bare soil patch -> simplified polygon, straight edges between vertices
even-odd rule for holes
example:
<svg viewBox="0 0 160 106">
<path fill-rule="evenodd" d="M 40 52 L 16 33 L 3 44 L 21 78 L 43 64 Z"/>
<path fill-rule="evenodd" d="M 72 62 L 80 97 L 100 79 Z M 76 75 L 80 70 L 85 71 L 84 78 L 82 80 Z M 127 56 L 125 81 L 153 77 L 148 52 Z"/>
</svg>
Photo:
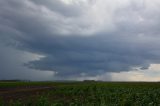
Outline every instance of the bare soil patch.
<svg viewBox="0 0 160 106">
<path fill-rule="evenodd" d="M 3 101 L 18 100 L 18 99 L 25 100 L 26 98 L 29 99 L 30 97 L 37 96 L 45 92 L 46 91 L 56 89 L 52 86 L 26 86 L 28 87 L 24 86 L 26 87 L 21 87 L 5 88 L 0 88 L 0 97 Z"/>
</svg>

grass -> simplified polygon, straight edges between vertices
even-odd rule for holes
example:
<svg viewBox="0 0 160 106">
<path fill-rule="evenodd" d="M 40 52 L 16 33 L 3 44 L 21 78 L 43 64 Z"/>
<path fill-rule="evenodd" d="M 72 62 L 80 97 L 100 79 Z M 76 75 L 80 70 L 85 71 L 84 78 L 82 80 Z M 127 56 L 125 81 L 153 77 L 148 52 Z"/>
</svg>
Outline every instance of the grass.
<svg viewBox="0 0 160 106">
<path fill-rule="evenodd" d="M 15 101 L 14 97 L 9 100 L 12 101 L 6 105 L 15 106 L 23 106 L 21 105 L 30 106 L 159 106 L 160 104 L 160 83 L 148 82 L 96 82 L 16 82 L 12 83 L 2 82 L 4 83 L 0 83 L 0 88 L 10 87 L 29 86 L 52 86 L 53 88 L 54 89 L 46 90 L 41 92 L 37 95 L 27 96 L 27 98 L 17 100 L 17 98 Z M 4 104 L 5 100 L 2 96 L 1 102 L 0 100 L 1 105 L 0 106 Z M 21 92 L 21 95 L 26 94 L 23 92 Z"/>
</svg>

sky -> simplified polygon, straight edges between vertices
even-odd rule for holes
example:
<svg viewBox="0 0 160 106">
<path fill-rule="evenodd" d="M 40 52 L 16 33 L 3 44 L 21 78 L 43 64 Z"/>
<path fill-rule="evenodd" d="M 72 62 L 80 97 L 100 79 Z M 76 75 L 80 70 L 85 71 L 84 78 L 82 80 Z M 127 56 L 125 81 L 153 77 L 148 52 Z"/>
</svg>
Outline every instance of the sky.
<svg viewBox="0 0 160 106">
<path fill-rule="evenodd" d="M 92 80 L 115 81 L 160 81 L 160 4 L 160 0 L 0 0 L 0 80 L 15 79 L 40 81 L 51 80 Z"/>
</svg>

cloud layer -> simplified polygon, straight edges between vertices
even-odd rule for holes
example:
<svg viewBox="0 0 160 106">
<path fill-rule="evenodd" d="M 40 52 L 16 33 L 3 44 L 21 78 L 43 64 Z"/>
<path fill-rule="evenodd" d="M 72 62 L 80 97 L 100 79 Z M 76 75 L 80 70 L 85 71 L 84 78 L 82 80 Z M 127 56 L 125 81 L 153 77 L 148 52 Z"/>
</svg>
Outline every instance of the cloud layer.
<svg viewBox="0 0 160 106">
<path fill-rule="evenodd" d="M 27 62 L 24 63 L 24 67 L 37 70 L 46 71 L 54 71 L 59 78 L 68 78 L 78 76 L 94 76 L 101 75 L 108 72 L 114 72 L 131 71 L 133 68 L 138 67 L 142 69 L 147 69 L 151 64 L 160 63 L 160 46 L 159 48 L 160 32 L 159 30 L 160 26 L 160 10 L 160 1 L 156 0 L 153 1 L 147 0 L 79 0 L 75 1 L 71 0 L 25 0 L 21 1 L 17 0 L 0 0 L 0 42 L 18 50 L 35 54 L 42 55 L 40 59 Z M 1 70 L 3 70 L 2 66 L 0 66 Z M 2 47 L 5 48 L 6 45 Z"/>
</svg>

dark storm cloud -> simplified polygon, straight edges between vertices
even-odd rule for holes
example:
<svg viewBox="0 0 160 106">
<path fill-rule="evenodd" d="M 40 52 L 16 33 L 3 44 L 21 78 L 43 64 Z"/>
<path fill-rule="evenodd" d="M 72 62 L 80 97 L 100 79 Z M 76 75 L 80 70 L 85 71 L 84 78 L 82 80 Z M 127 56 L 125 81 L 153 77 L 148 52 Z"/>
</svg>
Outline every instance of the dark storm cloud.
<svg viewBox="0 0 160 106">
<path fill-rule="evenodd" d="M 33 68 L 43 70 L 51 70 L 56 71 L 60 74 L 67 75 L 86 73 L 90 75 L 94 75 L 101 74 L 107 71 L 108 72 L 113 72 L 128 71 L 133 67 L 134 67 L 138 66 L 143 68 L 147 66 L 148 67 L 150 63 L 155 62 L 160 60 L 153 54 L 147 51 L 151 49 L 148 47 L 144 48 L 145 45 L 142 45 L 142 47 L 137 47 L 140 45 L 135 45 L 134 43 L 123 41 L 115 41 L 113 37 L 107 40 L 106 39 L 104 40 L 105 37 L 102 35 L 98 37 L 97 36 L 93 37 L 85 38 L 87 37 L 56 37 L 56 40 L 52 42 L 52 41 L 48 40 L 44 41 L 44 39 L 38 39 L 38 43 L 37 41 L 30 42 L 26 41 L 26 47 L 22 45 L 22 48 L 28 48 L 31 50 L 30 51 L 44 54 L 46 57 L 42 58 L 39 60 L 30 62 L 25 65 L 31 68 Z M 24 40 L 23 43 L 25 42 Z"/>
<path fill-rule="evenodd" d="M 103 17 L 99 18 L 94 8 L 97 6 L 92 2 L 91 6 L 95 5 L 91 10 L 86 6 L 91 2 L 86 2 L 87 5 L 66 4 L 59 0 L 52 1 L 50 0 L 45 1 L 39 0 L 26 0 L 22 1 L 14 0 L 0 0 L 0 37 L 1 41 L 19 50 L 39 54 L 45 56 L 38 60 L 34 60 L 24 64 L 24 66 L 34 69 L 45 71 L 46 70 L 55 71 L 60 76 L 78 76 L 84 73 L 89 76 L 93 76 L 104 73 L 109 72 L 114 72 L 129 71 L 135 67 L 141 67 L 141 69 L 147 69 L 151 63 L 160 63 L 160 46 L 159 48 L 160 33 L 158 29 L 160 28 L 159 22 L 160 15 L 158 15 L 159 11 L 159 7 L 156 5 L 154 8 L 142 0 L 141 0 L 140 4 L 138 1 L 133 2 L 125 3 L 121 6 L 117 8 L 113 6 L 114 10 L 110 9 L 109 13 L 104 13 L 109 18 L 103 21 Z M 102 2 L 96 3 L 102 5 L 102 7 L 105 7 L 105 3 L 103 3 L 103 0 L 98 0 Z M 87 15 L 91 13 L 89 12 L 94 12 L 90 15 L 93 15 L 92 19 Z M 114 25 L 109 32 L 110 25 Z M 116 2 L 109 2 L 113 5 Z M 97 9 L 98 13 L 101 11 Z M 103 13 L 99 15 L 103 15 Z"/>
</svg>

